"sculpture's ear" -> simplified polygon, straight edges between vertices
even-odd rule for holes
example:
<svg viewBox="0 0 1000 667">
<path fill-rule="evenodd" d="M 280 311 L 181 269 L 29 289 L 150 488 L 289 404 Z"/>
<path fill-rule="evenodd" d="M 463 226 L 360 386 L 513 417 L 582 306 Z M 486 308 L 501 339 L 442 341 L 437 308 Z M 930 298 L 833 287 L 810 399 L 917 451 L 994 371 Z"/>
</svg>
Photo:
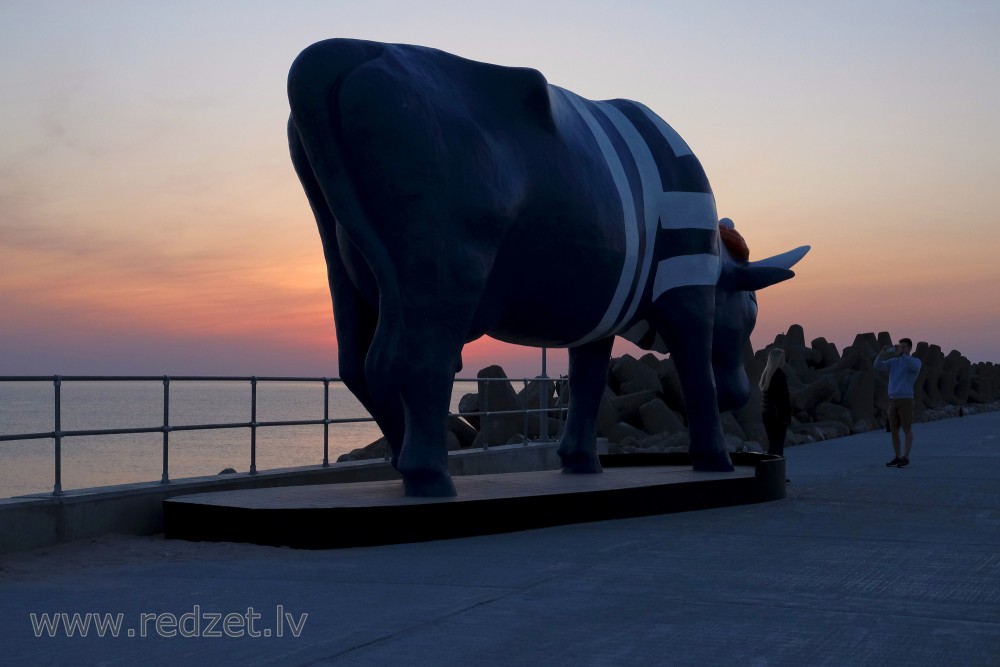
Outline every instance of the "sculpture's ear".
<svg viewBox="0 0 1000 667">
<path fill-rule="evenodd" d="M 726 278 L 726 286 L 733 291 L 756 291 L 794 277 L 794 272 L 788 269 L 777 267 L 746 265 L 734 267 Z"/>
</svg>

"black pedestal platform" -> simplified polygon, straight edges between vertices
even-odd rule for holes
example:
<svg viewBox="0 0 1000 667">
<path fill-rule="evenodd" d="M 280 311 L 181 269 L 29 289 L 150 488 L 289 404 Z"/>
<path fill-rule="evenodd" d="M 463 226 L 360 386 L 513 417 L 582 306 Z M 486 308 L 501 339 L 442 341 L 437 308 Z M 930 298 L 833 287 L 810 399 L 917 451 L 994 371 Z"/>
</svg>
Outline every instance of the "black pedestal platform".
<svg viewBox="0 0 1000 667">
<path fill-rule="evenodd" d="M 548 471 L 454 477 L 457 498 L 405 498 L 400 480 L 252 489 L 178 496 L 164 502 L 165 537 L 172 539 L 242 542 L 319 549 L 402 543 L 516 531 L 565 524 L 652 515 L 775 500 L 785 497 L 785 459 L 761 454 L 733 453 L 732 458 L 737 470 L 731 473 L 693 472 L 686 454 L 602 455 L 603 474 L 577 475 Z"/>
</svg>

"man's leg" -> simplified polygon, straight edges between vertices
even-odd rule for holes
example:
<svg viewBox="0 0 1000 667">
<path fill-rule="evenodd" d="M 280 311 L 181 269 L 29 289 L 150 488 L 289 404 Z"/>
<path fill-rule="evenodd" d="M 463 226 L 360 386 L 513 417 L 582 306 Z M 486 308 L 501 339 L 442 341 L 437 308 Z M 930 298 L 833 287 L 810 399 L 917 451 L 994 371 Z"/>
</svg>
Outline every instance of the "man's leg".
<svg viewBox="0 0 1000 667">
<path fill-rule="evenodd" d="M 903 458 L 908 461 L 912 447 L 913 441 L 912 425 L 913 421 L 913 399 L 900 401 L 899 416 L 899 421 L 905 435 L 905 452 Z"/>
<path fill-rule="evenodd" d="M 894 399 L 890 399 L 889 406 L 889 423 L 893 448 L 894 452 L 896 458 L 900 458 L 901 454 L 900 441 L 900 437 L 899 433 L 901 424 L 900 415 L 900 408 L 898 400 Z"/>
<path fill-rule="evenodd" d="M 894 467 L 899 465 L 901 461 L 900 440 L 899 434 L 900 422 L 898 408 L 898 401 L 890 398 L 888 409 L 888 425 L 891 436 L 894 453 L 894 458 L 890 461 L 886 463 L 886 467 Z"/>
</svg>

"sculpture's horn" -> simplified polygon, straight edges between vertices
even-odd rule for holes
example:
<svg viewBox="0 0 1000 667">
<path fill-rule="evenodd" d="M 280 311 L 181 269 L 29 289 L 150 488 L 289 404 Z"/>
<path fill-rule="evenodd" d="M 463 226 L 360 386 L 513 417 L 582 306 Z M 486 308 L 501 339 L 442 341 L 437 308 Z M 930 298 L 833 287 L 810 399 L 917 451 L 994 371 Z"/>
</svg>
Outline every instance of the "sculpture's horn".
<svg viewBox="0 0 1000 667">
<path fill-rule="evenodd" d="M 750 291 L 756 291 L 791 278 L 795 275 L 789 268 L 795 264 L 810 250 L 810 246 L 802 246 L 793 250 L 771 257 L 735 267 L 728 279 L 728 285 L 735 289 Z"/>
<path fill-rule="evenodd" d="M 794 272 L 780 267 L 762 266 L 736 266 L 729 275 L 724 274 L 725 286 L 733 290 L 756 291 L 794 277 Z"/>
<path fill-rule="evenodd" d="M 783 253 L 765 259 L 754 261 L 749 263 L 749 267 L 771 267 L 776 268 L 789 269 L 804 257 L 811 248 L 811 246 L 805 245 Z"/>
</svg>

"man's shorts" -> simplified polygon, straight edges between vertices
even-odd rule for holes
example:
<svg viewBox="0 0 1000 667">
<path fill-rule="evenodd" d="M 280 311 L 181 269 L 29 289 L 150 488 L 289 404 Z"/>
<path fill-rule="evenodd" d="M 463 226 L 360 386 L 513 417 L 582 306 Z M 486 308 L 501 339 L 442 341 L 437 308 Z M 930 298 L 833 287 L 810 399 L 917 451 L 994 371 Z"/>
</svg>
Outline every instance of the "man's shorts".
<svg viewBox="0 0 1000 667">
<path fill-rule="evenodd" d="M 901 427 L 905 431 L 911 428 L 913 421 L 913 410 L 914 402 L 912 398 L 889 398 L 889 404 L 888 415 L 890 428 L 894 431 Z"/>
</svg>

